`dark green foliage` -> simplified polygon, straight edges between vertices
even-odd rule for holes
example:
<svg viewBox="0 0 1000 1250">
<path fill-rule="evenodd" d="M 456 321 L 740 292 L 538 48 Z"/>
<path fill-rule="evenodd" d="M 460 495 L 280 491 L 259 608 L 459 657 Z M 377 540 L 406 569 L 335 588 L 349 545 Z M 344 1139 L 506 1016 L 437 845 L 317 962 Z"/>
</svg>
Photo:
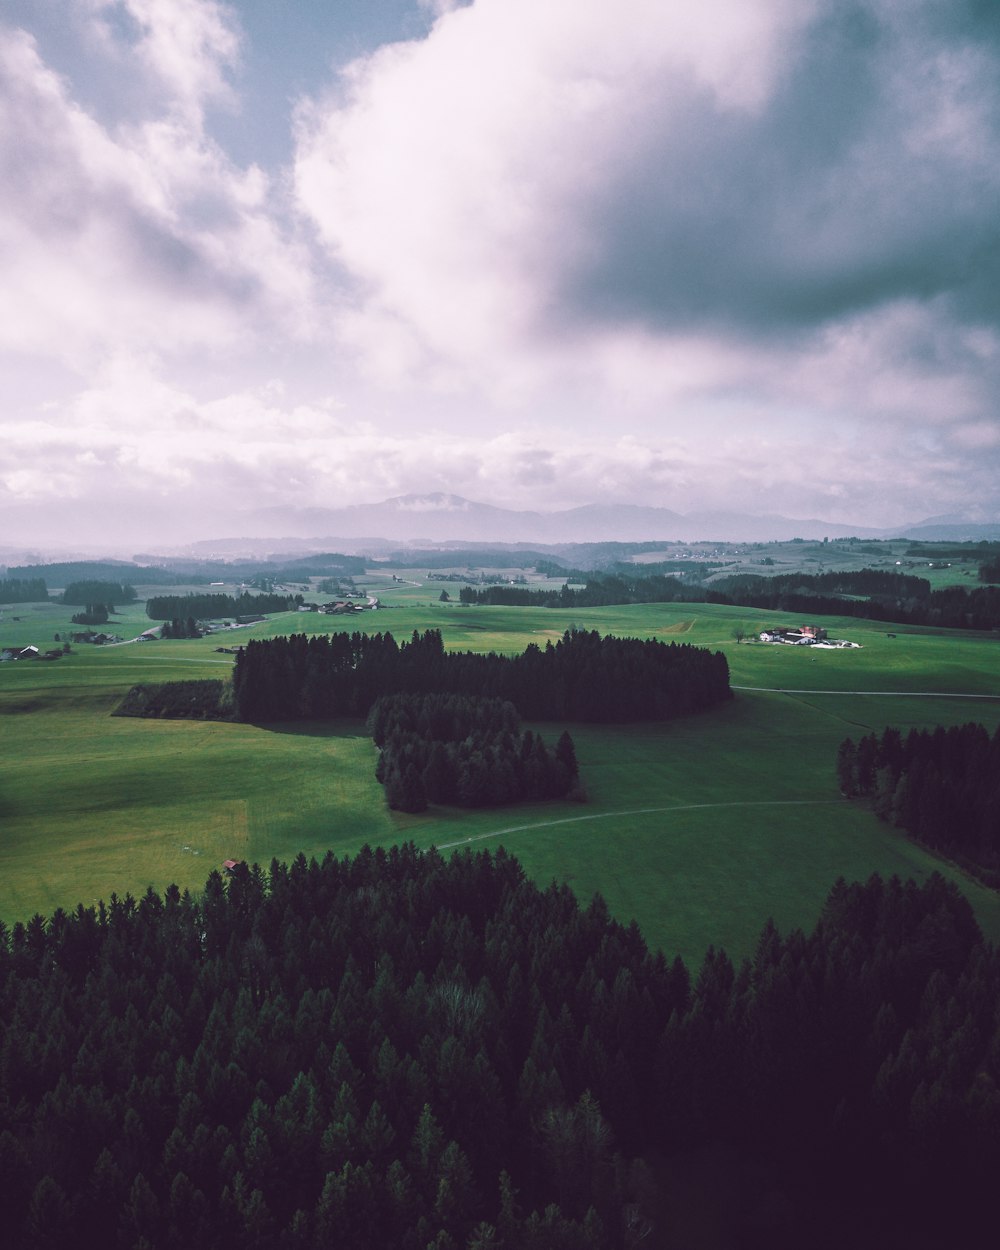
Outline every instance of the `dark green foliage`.
<svg viewBox="0 0 1000 1250">
<path fill-rule="evenodd" d="M 440 632 L 431 630 L 399 645 L 391 635 L 337 634 L 308 637 L 304 635 L 249 642 L 237 659 L 233 676 L 235 701 L 242 720 L 258 721 L 365 716 L 380 695 L 444 693 L 509 700 L 525 720 L 576 720 L 602 723 L 662 719 L 708 708 L 730 698 L 728 665 L 723 654 L 684 644 L 600 636 L 597 632 L 567 631 L 559 641 L 542 649 L 532 643 L 521 656 L 444 651 Z"/>
<path fill-rule="evenodd" d="M 430 802 L 475 807 L 565 797 L 577 779 L 578 768 L 572 739 L 564 731 L 554 756 L 550 754 L 540 736 L 521 730 L 514 705 L 502 700 L 442 694 L 385 696 L 377 700 L 368 716 L 368 727 L 380 752 L 376 775 L 384 783 L 389 807 L 410 812 L 424 811 Z"/>
<path fill-rule="evenodd" d="M 74 614 L 71 618 L 72 623 L 84 625 L 94 625 L 107 623 L 109 619 L 109 606 L 102 603 L 88 603 L 84 612 Z"/>
<path fill-rule="evenodd" d="M 462 603 L 507 606 L 535 606 L 575 608 L 637 603 L 650 603 L 703 600 L 705 594 L 692 589 L 677 578 L 643 570 L 639 572 L 604 574 L 587 574 L 585 588 L 572 590 L 567 584 L 558 590 L 533 590 L 522 587 L 502 585 L 481 588 L 463 587 L 459 596 Z"/>
<path fill-rule="evenodd" d="M 234 718 L 229 684 L 221 680 L 204 679 L 153 684 L 143 684 L 132 687 L 116 709 L 114 715 L 153 718 L 229 720 Z"/>
<path fill-rule="evenodd" d="M 917 840 L 959 862 L 993 888 L 1000 888 L 1000 728 L 991 737 L 984 725 L 970 724 L 910 732 L 904 740 L 897 729 L 887 728 L 879 738 L 873 733 L 862 738 L 856 746 L 849 738 L 839 746 L 837 761 L 838 781 L 845 795 L 870 797 L 878 817 L 904 829 Z"/>
<path fill-rule="evenodd" d="M 61 597 L 63 603 L 70 605 L 81 605 L 98 603 L 107 604 L 110 610 L 114 612 L 114 605 L 136 601 L 137 595 L 135 589 L 130 585 L 115 581 L 95 580 L 79 580 L 67 585 Z"/>
<path fill-rule="evenodd" d="M 213 872 L 201 901 L 171 889 L 0 929 L 0 1162 L 6 1244 L 179 1247 L 328 1246 L 425 1250 L 428 1245 L 618 1250 L 650 1227 L 649 1177 L 628 1159 L 712 1150 L 729 1161 L 719 1186 L 732 1196 L 725 1245 L 986 1246 L 1000 1149 L 1000 955 L 982 944 L 968 904 L 937 875 L 922 886 L 894 880 L 835 886 L 813 934 L 764 928 L 754 959 L 736 969 L 723 951 L 710 951 L 693 985 L 683 965 L 648 952 L 636 929 L 616 924 L 599 898 L 583 910 L 565 886 L 539 891 L 504 851 L 443 857 L 409 847 L 237 870 L 228 880 Z M 776 1211 L 783 1212 L 781 1236 L 760 1240 Z"/>
<path fill-rule="evenodd" d="M 75 582 L 99 582 L 122 584 L 127 577 L 130 582 L 160 580 L 165 577 L 165 570 L 159 566 L 144 566 L 133 562 L 110 560 L 106 561 L 75 561 L 28 565 L 8 568 L 9 576 L 43 578 L 50 584 L 56 586 L 68 586 Z"/>
<path fill-rule="evenodd" d="M 170 595 L 153 596 L 147 600 L 146 611 L 149 619 L 170 621 L 176 618 L 219 618 L 229 616 L 248 615 L 289 611 L 303 602 L 302 595 L 263 594 L 253 595 L 245 592 L 238 596 L 219 594 L 189 594 L 184 596 Z"/>
<path fill-rule="evenodd" d="M 41 578 L 1 578 L 0 583 L 0 603 L 18 603 L 38 601 L 44 601 L 48 599 L 48 593 L 45 580 Z"/>
<path fill-rule="evenodd" d="M 460 593 L 462 603 L 563 608 L 658 602 L 711 602 L 808 615 L 837 615 L 943 627 L 988 629 L 1000 627 L 1000 587 L 988 586 L 970 590 L 957 586 L 932 591 L 928 580 L 907 574 L 870 569 L 816 574 L 786 574 L 770 577 L 744 573 L 714 580 L 709 586 L 686 583 L 677 576 L 666 576 L 654 567 L 587 574 L 583 589 L 535 590 L 514 586 L 464 587 Z"/>
<path fill-rule="evenodd" d="M 979 580 L 985 582 L 994 584 L 1000 583 L 1000 556 L 980 565 L 978 573 Z"/>
<path fill-rule="evenodd" d="M 797 614 L 846 616 L 912 624 L 956 628 L 989 629 L 1000 627 L 1000 587 L 987 586 L 968 590 L 958 585 L 932 591 L 928 580 L 904 574 L 867 569 L 854 572 L 835 572 L 816 575 L 793 574 L 770 577 L 741 574 L 715 582 L 705 595 L 708 602 L 759 608 Z"/>
<path fill-rule="evenodd" d="M 165 621 L 161 631 L 161 638 L 170 640 L 179 639 L 194 639 L 202 637 L 202 632 L 193 616 L 189 616 L 185 619 L 175 618 L 170 621 Z"/>
</svg>

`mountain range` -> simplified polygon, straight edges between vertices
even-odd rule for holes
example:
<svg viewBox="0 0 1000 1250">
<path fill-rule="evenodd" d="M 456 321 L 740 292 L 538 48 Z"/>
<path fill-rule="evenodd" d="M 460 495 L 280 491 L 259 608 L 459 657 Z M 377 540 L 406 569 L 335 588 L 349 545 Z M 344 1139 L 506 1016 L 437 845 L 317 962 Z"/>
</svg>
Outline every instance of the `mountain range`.
<svg viewBox="0 0 1000 1250">
<path fill-rule="evenodd" d="M 166 500 L 152 501 L 123 528 L 104 515 L 77 515 L 67 539 L 64 518 L 47 507 L 0 507 L 0 564 L 15 564 L 66 556 L 71 544 L 76 560 L 94 555 L 130 557 L 141 544 L 151 553 L 227 559 L 335 550 L 359 554 L 385 554 L 398 549 L 474 544 L 544 547 L 574 544 L 716 541 L 738 543 L 850 537 L 954 542 L 1000 540 L 1000 516 L 971 508 L 966 514 L 937 516 L 888 530 L 824 520 L 719 510 L 681 513 L 662 507 L 621 504 L 593 504 L 556 511 L 515 510 L 477 502 L 453 493 L 405 494 L 376 503 L 329 508 L 283 506 L 232 511 L 176 512 Z"/>
<path fill-rule="evenodd" d="M 303 539 L 335 539 L 372 544 L 387 541 L 414 546 L 454 542 L 527 543 L 531 544 L 666 541 L 787 541 L 793 538 L 893 537 L 952 540 L 1000 539 L 1000 524 L 993 520 L 974 521 L 956 516 L 930 518 L 915 525 L 888 530 L 819 520 L 723 511 L 702 511 L 682 514 L 666 508 L 623 504 L 592 504 L 554 512 L 520 511 L 479 503 L 452 493 L 407 494 L 372 504 L 351 505 L 340 508 L 270 508 L 242 514 L 243 532 L 248 535 Z"/>
</svg>

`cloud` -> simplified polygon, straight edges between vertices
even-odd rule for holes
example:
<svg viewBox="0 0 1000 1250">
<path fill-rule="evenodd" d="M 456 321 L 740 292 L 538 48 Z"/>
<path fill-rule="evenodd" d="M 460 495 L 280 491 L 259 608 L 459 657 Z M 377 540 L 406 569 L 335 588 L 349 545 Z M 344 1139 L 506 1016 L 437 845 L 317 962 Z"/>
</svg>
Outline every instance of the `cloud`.
<svg viewBox="0 0 1000 1250">
<path fill-rule="evenodd" d="M 96 31 L 107 53 L 120 64 L 130 60 L 145 75 L 152 75 L 161 85 L 170 108 L 197 126 L 201 123 L 207 102 L 213 101 L 235 106 L 235 95 L 226 73 L 239 63 L 241 40 L 231 7 L 212 0 L 83 0 L 83 7 L 91 11 Z M 134 31 L 131 39 L 118 34 L 122 29 Z"/>
<path fill-rule="evenodd" d="M 123 119 L 111 130 L 73 98 L 71 85 L 45 64 L 32 37 L 22 30 L 4 30 L 0 45 L 0 245 L 5 280 L 0 291 L 0 348 L 68 360 L 84 373 L 102 357 L 131 348 L 169 353 L 209 345 L 235 345 L 266 323 L 278 322 L 291 334 L 307 320 L 311 297 L 309 267 L 275 221 L 272 190 L 259 168 L 236 169 L 201 128 L 201 103 L 224 88 L 220 68 L 233 43 L 224 38 L 223 11 L 218 5 L 130 0 L 127 10 L 142 23 L 134 37 L 118 36 L 117 53 L 136 55 L 155 72 L 158 112 L 135 122 Z M 109 4 L 94 4 L 95 20 L 101 20 Z M 170 99 L 159 108 L 162 89 Z"/>
<path fill-rule="evenodd" d="M 278 382 L 207 400 L 168 381 L 156 361 L 131 358 L 111 362 L 92 387 L 64 403 L 7 423 L 0 449 L 0 508 L 33 504 L 48 513 L 84 508 L 98 531 L 112 502 L 116 516 L 130 516 L 130 534 L 148 541 L 242 530 L 241 514 L 269 506 L 338 507 L 416 491 L 453 493 L 505 506 L 544 511 L 592 502 L 656 504 L 684 512 L 706 509 L 772 512 L 884 526 L 912 519 L 912 499 L 919 494 L 922 515 L 952 510 L 955 497 L 988 497 L 1000 450 L 987 425 L 958 425 L 934 445 L 876 426 L 861 443 L 855 430 L 834 425 L 819 433 L 809 421 L 791 435 L 774 428 L 767 409 L 745 410 L 729 419 L 707 446 L 672 435 L 645 436 L 613 429 L 568 440 L 556 430 L 457 433 L 417 428 L 405 433 L 389 433 L 334 398 L 311 404 L 297 403 Z"/>
<path fill-rule="evenodd" d="M 10 387 L 0 454 L 0 502 L 115 499 L 170 516 L 229 518 L 252 504 L 334 505 L 433 490 L 529 509 L 626 500 L 677 509 L 738 508 L 889 524 L 1000 497 L 1000 236 L 1000 22 L 979 2 L 747 0 L 738 5 L 589 0 L 421 0 L 420 37 L 370 50 L 297 107 L 287 170 L 233 161 L 220 142 L 219 110 L 239 119 L 249 80 L 251 9 L 215 0 L 69 0 L 74 49 L 9 25 L 0 34 L 0 349 Z"/>
<path fill-rule="evenodd" d="M 425 40 L 386 47 L 350 66 L 327 97 L 307 102 L 300 111 L 296 171 L 297 197 L 331 256 L 355 282 L 356 309 L 340 326 L 378 376 L 489 395 L 492 401 L 541 410 L 552 392 L 589 394 L 596 407 L 618 402 L 637 420 L 649 420 L 655 405 L 679 422 L 704 403 L 741 389 L 789 405 L 802 397 L 806 370 L 816 368 L 820 410 L 843 418 L 858 401 L 872 415 L 946 420 L 975 411 L 994 385 L 1000 311 L 1000 50 L 988 10 L 968 2 L 949 7 L 871 0 L 840 6 L 765 0 L 697 8 L 635 0 L 620 11 L 596 0 L 539 5 L 523 0 L 479 0 L 473 6 L 442 12 Z M 854 369 L 865 335 L 892 349 L 862 386 Z M 967 347 L 975 334 L 989 344 L 978 356 Z"/>
</svg>

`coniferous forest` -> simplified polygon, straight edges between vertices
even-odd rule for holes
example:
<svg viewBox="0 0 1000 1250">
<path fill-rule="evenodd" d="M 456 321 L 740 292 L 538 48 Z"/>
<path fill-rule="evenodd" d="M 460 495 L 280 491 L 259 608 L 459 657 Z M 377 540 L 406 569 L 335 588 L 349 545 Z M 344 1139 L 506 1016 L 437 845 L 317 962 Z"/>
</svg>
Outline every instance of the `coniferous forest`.
<svg viewBox="0 0 1000 1250">
<path fill-rule="evenodd" d="M 406 847 L 236 870 L 228 880 L 213 872 L 201 900 L 170 888 L 0 930 L 0 1166 L 5 1244 L 14 1247 L 271 1247 L 416 1250 L 607 1250 L 665 1243 L 683 1197 L 664 1183 L 675 1160 L 714 1159 L 706 1200 L 734 1246 L 887 1247 L 992 1245 L 994 1190 L 1000 1155 L 1000 956 L 982 942 L 967 901 L 937 875 L 922 886 L 874 878 L 865 885 L 836 884 L 812 934 L 764 929 L 753 959 L 738 967 L 712 949 L 697 973 L 647 950 L 637 929 L 613 922 L 600 898 L 582 908 L 566 886 L 538 890 L 504 851 L 443 857 Z"/>
<path fill-rule="evenodd" d="M 877 816 L 907 831 L 914 839 L 954 860 L 993 888 L 1000 888 L 1000 728 L 992 736 L 983 725 L 971 723 L 961 726 L 910 731 L 904 739 L 897 728 L 886 728 L 882 735 L 868 734 L 856 744 L 849 737 L 840 744 L 837 757 L 838 784 L 845 795 L 870 797 Z"/>
<path fill-rule="evenodd" d="M 445 651 L 439 630 L 429 630 L 398 644 L 391 634 L 336 633 L 309 637 L 302 635 L 249 642 L 237 658 L 233 674 L 233 695 L 240 719 L 250 722 L 366 716 L 377 698 L 388 695 L 445 693 L 508 700 L 525 720 L 572 720 L 603 723 L 657 720 L 709 708 L 731 697 L 728 665 L 724 654 L 689 645 L 601 635 L 595 631 L 568 630 L 559 641 L 541 648 L 532 643 L 520 656 Z"/>
<path fill-rule="evenodd" d="M 479 807 L 566 797 L 577 782 L 578 768 L 574 744 L 567 731 L 561 735 L 552 754 L 540 735 L 521 729 L 514 705 L 503 700 L 439 694 L 385 696 L 377 700 L 368 717 L 367 727 L 380 751 L 375 777 L 385 786 L 389 807 L 412 812 L 424 811 L 430 802 Z"/>
<path fill-rule="evenodd" d="M 176 619 L 199 618 L 218 618 L 229 616 L 282 612 L 293 610 L 304 601 L 302 595 L 278 594 L 272 593 L 252 594 L 244 592 L 237 596 L 215 593 L 150 596 L 146 602 L 146 612 L 149 619 L 169 621 Z"/>
<path fill-rule="evenodd" d="M 0 603 L 12 604 L 17 603 L 23 603 L 48 600 L 48 590 L 43 578 L 29 578 L 5 577 L 0 579 Z"/>
<path fill-rule="evenodd" d="M 518 586 L 463 587 L 459 598 L 465 604 L 575 608 L 651 602 L 705 602 L 811 615 L 838 615 L 908 624 L 984 630 L 1000 628 L 1000 590 L 993 584 L 969 589 L 956 585 L 933 590 L 927 578 L 875 569 L 829 572 L 813 575 L 800 573 L 765 576 L 742 572 L 700 584 L 662 573 L 632 569 L 605 573 L 578 573 L 587 582 L 582 588 L 536 589 Z"/>
</svg>

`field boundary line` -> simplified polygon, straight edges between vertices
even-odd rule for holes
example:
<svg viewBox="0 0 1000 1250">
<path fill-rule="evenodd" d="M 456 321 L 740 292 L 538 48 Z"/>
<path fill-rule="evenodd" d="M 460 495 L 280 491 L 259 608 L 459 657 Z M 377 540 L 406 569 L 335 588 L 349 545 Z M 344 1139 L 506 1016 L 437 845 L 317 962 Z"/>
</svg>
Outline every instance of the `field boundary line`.
<svg viewBox="0 0 1000 1250">
<path fill-rule="evenodd" d="M 451 842 L 434 844 L 439 850 L 450 849 L 471 843 L 503 836 L 507 834 L 554 827 L 567 824 L 630 816 L 709 809 L 734 808 L 757 806 L 765 807 L 784 806 L 806 806 L 842 804 L 850 801 L 845 799 L 829 799 L 825 800 L 750 800 L 672 805 L 660 807 L 593 813 L 547 821 L 506 827 L 502 829 L 473 835 Z"/>
<path fill-rule="evenodd" d="M 981 694 L 958 692 L 843 690 L 758 687 L 738 685 L 731 685 L 730 689 L 748 692 L 760 692 L 794 694 L 894 697 L 968 699 L 994 701 L 1000 700 L 1000 694 Z"/>
</svg>

